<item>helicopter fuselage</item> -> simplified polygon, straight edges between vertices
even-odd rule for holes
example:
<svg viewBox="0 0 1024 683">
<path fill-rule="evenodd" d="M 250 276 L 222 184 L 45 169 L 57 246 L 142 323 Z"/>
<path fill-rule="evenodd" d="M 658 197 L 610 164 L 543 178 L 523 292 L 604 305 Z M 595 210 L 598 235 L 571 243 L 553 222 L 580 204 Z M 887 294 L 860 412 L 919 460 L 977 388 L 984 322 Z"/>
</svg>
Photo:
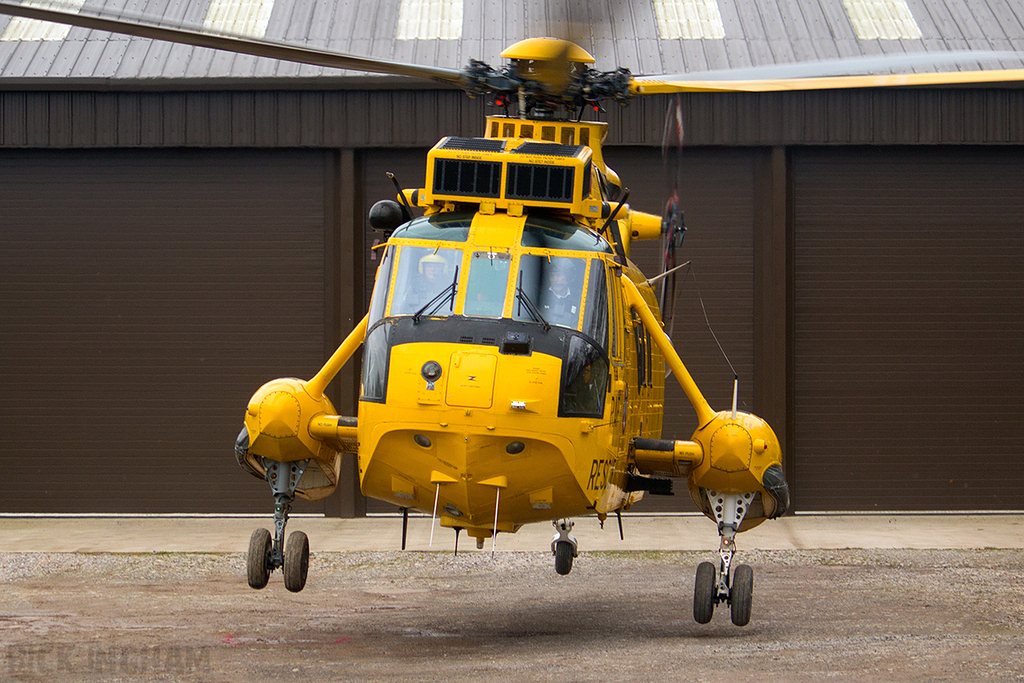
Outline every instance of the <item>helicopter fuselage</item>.
<svg viewBox="0 0 1024 683">
<path fill-rule="evenodd" d="M 634 267 L 618 263 L 609 242 L 569 218 L 540 213 L 519 215 L 451 212 L 424 216 L 398 229 L 389 240 L 378 273 L 366 331 L 358 428 L 360 481 L 365 495 L 440 516 L 442 525 L 466 528 L 479 539 L 498 531 L 512 532 L 524 523 L 596 513 L 602 515 L 633 503 L 641 494 L 627 491 L 629 437 L 660 438 L 664 379 L 662 356 L 649 342 L 635 343 L 637 322 L 627 313 L 615 279 L 632 276 L 653 306 L 654 294 Z"/>
</svg>

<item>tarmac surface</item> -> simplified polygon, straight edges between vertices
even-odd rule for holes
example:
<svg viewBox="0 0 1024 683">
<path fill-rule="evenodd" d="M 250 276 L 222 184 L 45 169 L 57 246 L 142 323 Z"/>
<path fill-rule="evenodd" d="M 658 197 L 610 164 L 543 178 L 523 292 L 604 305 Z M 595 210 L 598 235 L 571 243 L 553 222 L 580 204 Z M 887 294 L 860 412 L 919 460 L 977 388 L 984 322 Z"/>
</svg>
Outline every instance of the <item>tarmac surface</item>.
<svg viewBox="0 0 1024 683">
<path fill-rule="evenodd" d="M 753 618 L 745 628 L 731 624 L 728 604 L 718 605 L 712 623 L 700 626 L 692 618 L 694 569 L 699 561 L 717 561 L 717 536 L 712 523 L 700 516 L 624 516 L 625 541 L 620 541 L 614 517 L 601 530 L 595 518 L 579 520 L 574 531 L 582 551 L 568 577 L 555 574 L 549 544 L 553 529 L 539 525 L 499 538 L 480 552 L 464 534 L 458 557 L 452 551 L 453 532 L 438 529 L 429 551 L 430 518 L 410 518 L 409 551 L 400 551 L 401 518 L 350 520 L 298 517 L 288 527 L 308 532 L 313 550 L 308 583 L 300 594 L 286 591 L 278 571 L 263 591 L 247 587 L 245 550 L 252 529 L 271 525 L 266 518 L 0 518 L 0 681 L 385 681 L 554 681 L 692 680 L 697 681 L 1024 681 L 1024 515 L 803 515 L 770 522 L 740 536 L 736 560 L 755 568 Z"/>
<path fill-rule="evenodd" d="M 737 537 L 738 549 L 788 550 L 854 548 L 962 549 L 977 548 L 1024 548 L 1024 513 L 1016 514 L 812 514 L 790 516 L 767 522 Z M 245 553 L 250 535 L 258 525 L 273 530 L 273 517 L 232 517 L 180 516 L 122 517 L 0 516 L 0 552 L 144 553 L 161 552 L 209 553 Z M 623 518 L 623 540 L 619 536 L 616 518 L 610 516 L 602 529 L 596 517 L 577 520 L 573 531 L 582 551 L 650 551 L 717 550 L 719 542 L 715 525 L 702 515 L 648 515 L 627 513 Z M 355 519 L 341 519 L 293 515 L 286 530 L 307 532 L 313 552 L 381 551 L 401 549 L 402 520 L 397 515 Z M 454 546 L 454 532 L 436 525 L 431 546 L 431 519 L 423 516 L 409 516 L 408 550 L 451 550 Z M 498 534 L 496 548 L 505 551 L 543 551 L 548 549 L 554 529 L 548 524 L 525 525 L 516 535 Z M 473 541 L 462 534 L 462 548 L 469 549 Z"/>
</svg>

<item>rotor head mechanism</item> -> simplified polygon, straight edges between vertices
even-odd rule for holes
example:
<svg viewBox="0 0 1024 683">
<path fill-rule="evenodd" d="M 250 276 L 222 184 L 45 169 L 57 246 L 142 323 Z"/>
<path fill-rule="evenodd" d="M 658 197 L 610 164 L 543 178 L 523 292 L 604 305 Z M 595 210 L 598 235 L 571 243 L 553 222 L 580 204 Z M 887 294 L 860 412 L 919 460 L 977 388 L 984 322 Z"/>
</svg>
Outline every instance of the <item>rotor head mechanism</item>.
<svg viewBox="0 0 1024 683">
<path fill-rule="evenodd" d="M 602 100 L 612 98 L 624 105 L 631 95 L 630 88 L 632 78 L 628 69 L 620 69 L 610 72 L 599 72 L 587 66 L 596 62 L 594 57 L 580 46 L 565 40 L 553 38 L 532 38 L 517 42 L 500 53 L 511 62 L 499 71 L 480 61 L 472 60 L 464 72 L 465 82 L 464 87 L 470 95 L 484 94 L 493 95 L 495 105 L 506 107 L 516 105 L 520 118 L 556 119 L 589 105 L 598 111 Z"/>
</svg>

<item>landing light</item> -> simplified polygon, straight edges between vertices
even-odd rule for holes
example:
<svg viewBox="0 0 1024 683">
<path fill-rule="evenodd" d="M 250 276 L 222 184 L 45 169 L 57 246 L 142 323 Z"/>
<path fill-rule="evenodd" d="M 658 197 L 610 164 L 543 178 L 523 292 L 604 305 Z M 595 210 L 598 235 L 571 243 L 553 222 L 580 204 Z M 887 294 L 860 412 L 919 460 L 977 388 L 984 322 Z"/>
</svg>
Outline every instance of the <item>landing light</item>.
<svg viewBox="0 0 1024 683">
<path fill-rule="evenodd" d="M 436 381 L 442 375 L 442 368 L 440 364 L 435 361 L 428 361 L 421 369 L 421 374 L 427 381 L 432 382 Z"/>
<path fill-rule="evenodd" d="M 454 506 L 449 504 L 444 506 L 443 509 L 446 513 L 453 517 L 461 517 L 463 513 Z"/>
<path fill-rule="evenodd" d="M 417 434 L 413 437 L 416 444 L 424 448 L 430 448 L 432 444 L 430 439 L 424 435 Z"/>
<path fill-rule="evenodd" d="M 505 450 L 509 453 L 513 455 L 521 453 L 525 449 L 525 445 L 523 442 L 515 441 L 510 443 L 509 443 Z"/>
</svg>

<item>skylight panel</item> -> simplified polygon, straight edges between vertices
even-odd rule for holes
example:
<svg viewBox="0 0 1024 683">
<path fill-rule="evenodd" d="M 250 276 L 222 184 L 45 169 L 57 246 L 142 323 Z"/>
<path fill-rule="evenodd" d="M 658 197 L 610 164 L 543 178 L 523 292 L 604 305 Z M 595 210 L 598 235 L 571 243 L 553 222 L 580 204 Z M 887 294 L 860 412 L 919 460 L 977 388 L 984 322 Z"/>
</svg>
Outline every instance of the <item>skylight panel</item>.
<svg viewBox="0 0 1024 683">
<path fill-rule="evenodd" d="M 204 20 L 203 28 L 209 31 L 261 38 L 265 37 L 274 4 L 272 0 L 212 0 Z"/>
<path fill-rule="evenodd" d="M 843 4 L 849 16 L 858 39 L 867 40 L 883 39 L 888 40 L 911 39 L 922 39 L 922 33 L 905 0 L 843 0 Z"/>
<path fill-rule="evenodd" d="M 653 0 L 660 37 L 664 39 L 721 39 L 725 37 L 724 27 L 717 0 Z"/>
<path fill-rule="evenodd" d="M 396 39 L 400 40 L 423 39 L 458 40 L 462 38 L 463 9 L 463 0 L 401 0 L 399 11 Z"/>
<path fill-rule="evenodd" d="M 13 16 L 0 37 L 0 41 L 61 41 L 66 39 L 72 27 L 66 24 L 61 24 Z M 27 0 L 21 4 L 28 6 L 77 13 L 84 4 L 84 0 Z"/>
</svg>

